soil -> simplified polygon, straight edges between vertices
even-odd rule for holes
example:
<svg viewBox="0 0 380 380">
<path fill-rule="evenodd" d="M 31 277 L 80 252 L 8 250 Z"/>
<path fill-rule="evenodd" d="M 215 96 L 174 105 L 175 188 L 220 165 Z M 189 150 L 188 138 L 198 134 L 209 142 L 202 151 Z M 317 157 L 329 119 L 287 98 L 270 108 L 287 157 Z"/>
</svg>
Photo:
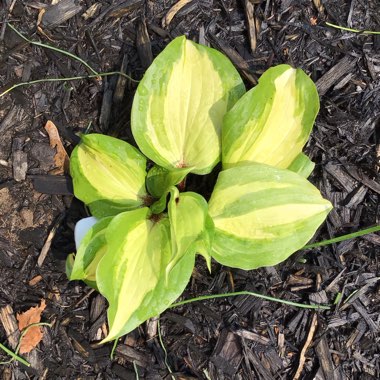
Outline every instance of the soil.
<svg viewBox="0 0 380 380">
<path fill-rule="evenodd" d="M 32 364 L 29 368 L 18 362 L 1 365 L 3 379 L 290 379 L 380 379 L 379 325 L 380 321 L 379 253 L 380 235 L 376 233 L 325 247 L 301 251 L 281 265 L 249 272 L 227 268 L 214 263 L 212 273 L 208 273 L 203 260 L 199 260 L 183 297 L 190 298 L 205 294 L 245 290 L 259 292 L 287 300 L 333 304 L 332 310 L 315 312 L 245 296 L 218 299 L 192 303 L 166 312 L 119 340 L 114 357 L 110 358 L 112 344 L 97 345 L 107 332 L 105 299 L 81 282 L 68 282 L 65 273 L 65 256 L 74 251 L 73 230 L 75 222 L 87 214 L 83 205 L 73 198 L 68 175 L 54 175 L 55 155 L 44 127 L 47 120 L 54 121 L 68 154 L 79 140 L 78 134 L 88 129 L 132 141 L 129 121 L 131 104 L 137 83 L 115 76 L 59 82 L 46 82 L 16 88 L 0 99 L 0 342 L 15 351 L 19 335 L 15 315 L 47 300 L 41 320 L 52 325 L 42 327 L 43 341 L 30 353 L 23 356 Z M 336 207 L 313 239 L 317 241 L 356 231 L 379 223 L 380 91 L 380 35 L 353 33 L 327 26 L 327 22 L 362 30 L 379 30 L 380 20 L 379 3 L 375 0 L 282 0 L 98 1 L 89 0 L 21 1 L 3 0 L 0 15 L 0 93 L 16 83 L 47 78 L 70 77 L 90 74 L 83 64 L 57 52 L 25 42 L 6 24 L 11 24 L 31 40 L 43 42 L 77 55 L 99 72 L 121 70 L 139 80 L 154 57 L 175 37 L 181 35 L 216 48 L 231 58 L 250 88 L 267 68 L 280 63 L 287 63 L 305 70 L 317 84 L 321 101 L 321 109 L 306 151 L 317 166 L 310 179 Z M 1 350 L 1 361 L 10 358 Z M 184 7 L 171 8 L 176 2 Z"/>
</svg>

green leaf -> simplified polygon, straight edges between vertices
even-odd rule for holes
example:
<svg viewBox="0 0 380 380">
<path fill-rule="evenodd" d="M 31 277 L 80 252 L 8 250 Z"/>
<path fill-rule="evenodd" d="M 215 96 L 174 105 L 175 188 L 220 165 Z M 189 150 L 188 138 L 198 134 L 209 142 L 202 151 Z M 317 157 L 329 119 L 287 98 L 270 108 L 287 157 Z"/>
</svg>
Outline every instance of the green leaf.
<svg viewBox="0 0 380 380">
<path fill-rule="evenodd" d="M 262 164 L 251 164 L 246 166 L 239 166 L 221 172 L 209 202 L 209 213 L 215 223 L 215 232 L 213 244 L 213 257 L 221 264 L 248 270 L 277 264 L 283 261 L 307 243 L 324 220 L 332 207 L 329 201 L 323 199 L 319 191 L 304 178 L 290 171 L 276 168 Z"/>
<path fill-rule="evenodd" d="M 221 149 L 220 144 L 221 126 L 224 115 L 244 92 L 244 85 L 238 73 L 229 60 L 221 53 L 213 49 L 194 43 L 183 36 L 175 39 L 158 55 L 146 72 L 138 87 L 133 102 L 131 124 L 134 137 L 139 147 L 143 153 L 158 165 L 170 171 L 186 168 L 193 168 L 190 172 L 198 174 L 208 174 L 220 160 Z"/>
<path fill-rule="evenodd" d="M 88 205 L 93 215 L 99 218 L 114 215 L 127 210 L 135 209 L 144 205 L 145 200 L 148 195 L 145 190 L 146 158 L 136 149 L 124 141 L 108 136 L 98 134 L 82 135 L 80 144 L 74 149 L 70 161 L 70 172 L 73 179 L 74 195 Z"/>
<path fill-rule="evenodd" d="M 204 235 L 207 239 L 212 227 L 209 222 L 207 202 L 200 195 L 189 192 L 180 194 L 174 186 L 171 190 L 171 197 L 168 207 L 169 216 L 161 215 L 154 215 L 146 208 L 122 213 L 113 218 L 106 231 L 107 251 L 98 265 L 96 279 L 99 290 L 109 301 L 108 318 L 110 329 L 109 335 L 103 342 L 109 341 L 129 332 L 148 319 L 162 312 L 181 295 L 189 280 L 194 266 L 195 255 L 199 248 L 207 256 L 203 251 L 207 248 L 203 242 Z"/>
<path fill-rule="evenodd" d="M 98 265 L 96 276 L 97 285 L 101 294 L 106 297 L 109 303 L 108 314 L 108 320 L 110 329 L 107 340 L 111 340 L 126 333 L 125 326 L 129 318 L 140 306 L 146 294 L 154 289 L 159 280 L 162 257 L 170 254 L 170 230 L 167 222 L 162 221 L 156 222 L 149 219 L 150 213 L 148 207 L 122 213 L 113 218 L 106 231 L 107 251 Z"/>
<path fill-rule="evenodd" d="M 288 169 L 300 175 L 305 178 L 308 178 L 314 169 L 315 165 L 315 163 L 310 160 L 305 154 L 301 153 L 296 157 L 296 159 L 289 165 Z"/>
<path fill-rule="evenodd" d="M 75 255 L 74 253 L 70 253 L 67 257 L 66 259 L 65 266 L 65 271 L 68 279 L 70 280 L 71 275 L 75 260 Z"/>
<path fill-rule="evenodd" d="M 281 168 L 287 168 L 301 152 L 308 138 L 313 126 L 314 121 L 319 109 L 319 99 L 315 84 L 301 69 L 294 69 L 287 65 L 279 65 L 266 71 L 259 80 L 259 84 L 244 95 L 226 115 L 223 123 L 222 136 L 222 160 L 224 168 L 229 168 L 240 163 L 258 162 Z"/>
<path fill-rule="evenodd" d="M 113 217 L 107 217 L 100 220 L 89 229 L 81 242 L 76 254 L 74 264 L 71 271 L 70 280 L 86 280 L 93 284 L 96 283 L 96 270 L 99 262 L 107 251 L 107 245 L 105 235 L 106 230 Z"/>
<path fill-rule="evenodd" d="M 146 181 L 146 185 L 149 192 L 153 197 L 159 198 L 169 190 L 169 188 L 181 182 L 193 168 L 187 168 L 179 169 L 174 171 L 170 171 L 164 168 L 154 165 L 149 171 L 147 175 Z"/>
<path fill-rule="evenodd" d="M 178 189 L 174 187 L 170 190 L 171 196 L 168 206 L 168 213 L 171 231 L 172 256 L 170 261 L 167 266 L 166 270 L 167 274 L 174 268 L 183 256 L 190 254 L 194 254 L 198 252 L 204 256 L 209 266 L 211 261 L 210 248 L 210 236 L 213 232 L 213 224 L 210 225 L 208 214 L 208 205 L 205 199 L 199 194 L 192 192 L 187 192 L 179 193 Z"/>
<path fill-rule="evenodd" d="M 159 276 L 159 280 L 154 289 L 146 295 L 140 305 L 131 315 L 121 331 L 115 338 L 123 335 L 133 330 L 148 319 L 158 315 L 166 310 L 183 292 L 189 282 L 195 263 L 195 254 L 190 254 L 186 255 L 181 258 L 168 274 L 166 272 L 166 266 L 171 257 L 165 251 L 162 257 L 161 268 Z M 113 338 L 109 335 L 102 343 L 112 340 Z"/>
</svg>

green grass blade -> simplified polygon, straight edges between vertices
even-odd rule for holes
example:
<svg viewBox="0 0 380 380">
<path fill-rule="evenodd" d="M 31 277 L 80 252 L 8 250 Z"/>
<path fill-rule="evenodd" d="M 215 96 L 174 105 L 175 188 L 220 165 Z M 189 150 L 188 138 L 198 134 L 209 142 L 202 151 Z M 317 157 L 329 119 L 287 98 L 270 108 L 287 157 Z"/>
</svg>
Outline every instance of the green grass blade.
<svg viewBox="0 0 380 380">
<path fill-rule="evenodd" d="M 334 238 L 311 244 L 306 245 L 301 249 L 307 249 L 319 247 L 332 244 L 351 239 L 375 232 L 380 231 L 380 225 L 378 225 L 352 233 L 344 235 Z"/>
<path fill-rule="evenodd" d="M 30 363 L 26 361 L 26 360 L 19 356 L 15 353 L 2 344 L 0 342 L 0 349 L 1 349 L 8 354 L 12 358 L 10 361 L 4 362 L 0 362 L 0 364 L 7 364 L 11 362 L 12 360 L 16 360 L 21 363 L 28 367 L 30 367 Z"/>
</svg>

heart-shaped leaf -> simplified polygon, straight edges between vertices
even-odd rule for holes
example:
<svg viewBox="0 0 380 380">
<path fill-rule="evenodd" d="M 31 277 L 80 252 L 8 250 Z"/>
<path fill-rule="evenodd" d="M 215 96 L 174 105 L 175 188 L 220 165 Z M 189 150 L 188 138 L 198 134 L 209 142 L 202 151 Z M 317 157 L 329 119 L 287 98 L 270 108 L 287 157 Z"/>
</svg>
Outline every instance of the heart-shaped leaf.
<svg viewBox="0 0 380 380">
<path fill-rule="evenodd" d="M 145 187 L 146 167 L 146 159 L 136 148 L 121 140 L 109 136 L 97 134 L 82 135 L 80 144 L 73 151 L 70 160 L 70 172 L 73 179 L 74 195 L 88 205 L 93 215 L 99 218 L 114 215 L 127 210 L 135 209 L 143 205 L 148 197 Z"/>
<path fill-rule="evenodd" d="M 301 69 L 294 69 L 287 65 L 279 65 L 268 70 L 260 77 L 258 85 L 243 95 L 235 105 L 226 115 L 224 119 L 222 133 L 222 160 L 224 168 L 229 168 L 240 163 L 258 162 L 282 168 L 287 168 L 301 152 L 310 134 L 314 121 L 319 109 L 319 99 L 315 84 Z"/>
<path fill-rule="evenodd" d="M 209 202 L 209 212 L 215 224 L 215 233 L 212 248 L 212 256 L 221 264 L 248 270 L 266 266 L 271 266 L 283 261 L 307 243 L 324 220 L 332 207 L 329 201 L 323 199 L 319 191 L 304 178 L 293 172 L 276 168 L 262 164 L 252 164 L 245 166 L 239 166 L 221 172 Z"/>
<path fill-rule="evenodd" d="M 195 43 L 182 36 L 175 39 L 158 55 L 146 72 L 138 87 L 133 101 L 131 125 L 134 137 L 141 151 L 158 165 L 170 171 L 186 168 L 193 168 L 190 172 L 198 174 L 208 174 L 220 160 L 221 146 L 221 128 L 224 115 L 245 91 L 243 83 L 238 73 L 231 62 L 221 53 L 213 49 Z"/>
</svg>

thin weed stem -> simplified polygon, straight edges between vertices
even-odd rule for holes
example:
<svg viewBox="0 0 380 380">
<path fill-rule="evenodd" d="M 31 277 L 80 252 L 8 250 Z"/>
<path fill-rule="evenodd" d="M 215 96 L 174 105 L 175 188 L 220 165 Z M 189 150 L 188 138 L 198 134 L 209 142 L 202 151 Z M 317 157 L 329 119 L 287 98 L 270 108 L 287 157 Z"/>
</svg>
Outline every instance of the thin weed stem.
<svg viewBox="0 0 380 380">
<path fill-rule="evenodd" d="M 326 26 L 327 25 L 334 28 L 354 33 L 358 33 L 368 35 L 370 34 L 375 35 L 379 35 L 380 33 L 380 31 L 376 31 L 362 30 L 354 29 L 337 25 L 329 22 L 326 22 Z"/>
<path fill-rule="evenodd" d="M 86 62 L 79 57 L 71 53 L 66 51 L 37 41 L 33 41 L 29 39 L 26 37 L 8 22 L 7 26 L 11 29 L 21 38 L 27 42 L 36 46 L 42 47 L 48 49 L 58 52 L 78 61 L 88 68 L 96 77 L 99 73 L 94 69 Z"/>
<path fill-rule="evenodd" d="M 199 301 L 220 298 L 233 297 L 241 295 L 248 295 L 263 299 L 274 302 L 276 302 L 296 307 L 301 308 L 308 309 L 325 310 L 329 310 L 331 306 L 323 305 L 315 305 L 303 304 L 290 301 L 284 300 L 269 296 L 254 292 L 248 291 L 237 291 L 239 292 L 226 293 L 220 294 L 206 295 L 193 298 L 182 301 L 176 302 L 169 306 L 169 308 L 173 308 L 184 305 L 190 303 Z"/>
<path fill-rule="evenodd" d="M 47 78 L 41 79 L 25 82 L 21 82 L 14 85 L 9 88 L 0 94 L 0 98 L 15 89 L 19 87 L 31 85 L 40 83 L 51 82 L 60 82 L 73 81 L 83 79 L 88 79 L 93 78 L 104 77 L 114 75 L 120 75 L 134 82 L 140 82 L 138 81 L 133 79 L 124 73 L 119 71 L 114 71 L 112 72 L 102 73 L 79 76 L 62 78 Z"/>
<path fill-rule="evenodd" d="M 1 365 L 9 364 L 14 360 L 16 360 L 25 365 L 29 367 L 30 367 L 30 363 L 18 355 L 21 346 L 21 342 L 24 336 L 26 335 L 30 328 L 37 326 L 47 326 L 51 327 L 52 326 L 50 323 L 40 322 L 38 323 L 32 323 L 22 330 L 15 352 L 13 352 L 6 347 L 0 343 L 0 348 L 6 352 L 7 354 L 11 356 L 11 357 L 10 361 L 0 362 Z"/>
<path fill-rule="evenodd" d="M 158 336 L 161 347 L 163 349 L 164 353 L 164 362 L 170 374 L 173 374 L 171 368 L 168 363 L 168 356 L 167 351 L 163 342 L 161 331 L 161 328 L 160 321 L 158 318 Z M 172 379 L 172 380 L 176 380 L 175 379 L 173 375 L 171 375 Z"/>
</svg>

